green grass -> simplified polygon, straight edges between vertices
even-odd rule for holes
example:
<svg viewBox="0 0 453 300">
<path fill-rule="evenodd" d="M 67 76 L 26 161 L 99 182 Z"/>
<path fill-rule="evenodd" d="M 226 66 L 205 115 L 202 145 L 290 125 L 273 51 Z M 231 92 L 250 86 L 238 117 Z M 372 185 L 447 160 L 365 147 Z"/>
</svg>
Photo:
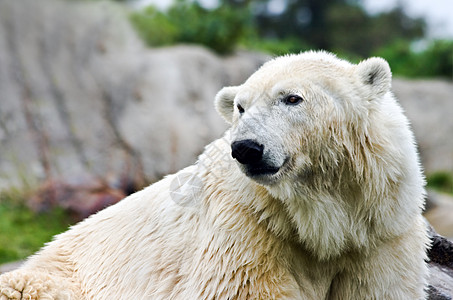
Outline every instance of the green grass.
<svg viewBox="0 0 453 300">
<path fill-rule="evenodd" d="M 445 171 L 446 172 L 436 172 L 427 176 L 427 186 L 432 188 L 438 191 L 448 193 L 453 195 L 453 174 L 450 173 Z"/>
<path fill-rule="evenodd" d="M 23 199 L 15 193 L 0 194 L 0 263 L 8 262 L 23 259 L 37 251 L 47 242 L 51 240 L 54 235 L 64 231 L 68 228 L 70 220 L 65 212 L 61 209 L 55 209 L 46 213 L 35 213 L 25 206 Z"/>
</svg>

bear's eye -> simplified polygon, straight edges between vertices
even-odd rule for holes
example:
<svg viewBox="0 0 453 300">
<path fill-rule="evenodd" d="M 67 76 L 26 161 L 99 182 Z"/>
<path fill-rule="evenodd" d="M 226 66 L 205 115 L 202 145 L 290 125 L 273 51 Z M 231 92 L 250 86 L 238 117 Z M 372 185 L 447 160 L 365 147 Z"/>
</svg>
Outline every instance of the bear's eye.
<svg viewBox="0 0 453 300">
<path fill-rule="evenodd" d="M 237 104 L 237 108 L 240 114 L 244 113 L 245 110 L 244 109 L 240 104 Z"/>
<path fill-rule="evenodd" d="M 303 101 L 302 97 L 301 97 L 297 95 L 290 95 L 285 98 L 284 98 L 283 102 L 287 105 L 296 105 L 302 102 Z"/>
</svg>

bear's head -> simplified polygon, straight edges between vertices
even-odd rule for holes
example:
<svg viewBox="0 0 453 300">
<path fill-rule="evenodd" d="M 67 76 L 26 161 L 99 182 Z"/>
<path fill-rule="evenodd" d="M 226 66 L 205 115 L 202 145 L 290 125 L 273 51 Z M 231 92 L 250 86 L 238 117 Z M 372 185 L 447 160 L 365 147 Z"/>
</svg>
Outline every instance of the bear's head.
<svg viewBox="0 0 453 300">
<path fill-rule="evenodd" d="M 215 104 L 219 113 L 230 124 L 231 154 L 236 160 L 242 172 L 255 181 L 267 187 L 275 186 L 284 181 L 299 182 L 316 181 L 321 185 L 328 185 L 328 181 L 338 181 L 343 176 L 360 178 L 378 170 L 369 170 L 374 167 L 378 168 L 376 161 L 380 159 L 392 171 L 392 162 L 398 163 L 399 155 L 406 150 L 394 146 L 400 142 L 412 148 L 411 132 L 407 133 L 407 122 L 390 91 L 391 83 L 391 73 L 388 63 L 380 58 L 370 58 L 356 65 L 340 59 L 329 52 L 310 52 L 280 57 L 267 62 L 242 85 L 223 88 L 216 96 Z M 389 179 L 386 173 L 384 181 Z"/>
<path fill-rule="evenodd" d="M 412 132 L 401 108 L 391 92 L 391 73 L 388 63 L 380 58 L 371 58 L 354 65 L 326 52 L 306 52 L 300 54 L 280 57 L 266 63 L 242 85 L 224 88 L 217 94 L 215 103 L 218 111 L 231 126 L 226 136 L 231 146 L 231 154 L 242 173 L 256 183 L 264 187 L 274 198 L 282 200 L 303 244 L 323 259 L 339 254 L 347 247 L 366 245 L 368 235 L 373 233 L 383 238 L 404 232 L 415 215 L 419 214 L 423 205 L 424 181 Z M 251 199 L 252 203 L 269 200 Z M 267 204 L 255 204 L 262 209 Z M 277 221 L 271 226 L 278 228 Z"/>
</svg>

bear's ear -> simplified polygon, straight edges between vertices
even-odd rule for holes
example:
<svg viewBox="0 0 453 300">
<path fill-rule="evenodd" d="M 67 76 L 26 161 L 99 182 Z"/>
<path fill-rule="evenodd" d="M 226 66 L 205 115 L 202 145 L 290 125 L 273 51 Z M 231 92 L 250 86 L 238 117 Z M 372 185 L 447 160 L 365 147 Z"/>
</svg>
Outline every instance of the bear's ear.
<svg viewBox="0 0 453 300">
<path fill-rule="evenodd" d="M 216 109 L 221 116 L 229 123 L 231 124 L 233 115 L 234 105 L 234 100 L 239 88 L 238 86 L 233 86 L 229 87 L 225 87 L 218 92 L 215 98 L 215 105 Z"/>
<path fill-rule="evenodd" d="M 391 82 L 392 76 L 391 71 L 389 65 L 386 60 L 377 57 L 373 57 L 358 63 L 356 71 L 362 83 L 370 87 L 373 94 L 380 97 L 387 93 L 391 87 Z"/>
</svg>

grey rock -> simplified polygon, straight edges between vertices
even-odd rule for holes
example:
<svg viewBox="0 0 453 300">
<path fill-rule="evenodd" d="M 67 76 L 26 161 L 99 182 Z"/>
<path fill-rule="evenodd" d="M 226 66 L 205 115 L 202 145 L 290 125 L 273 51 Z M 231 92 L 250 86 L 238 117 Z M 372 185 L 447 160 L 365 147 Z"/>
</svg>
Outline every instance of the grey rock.
<svg viewBox="0 0 453 300">
<path fill-rule="evenodd" d="M 425 169 L 425 173 L 430 174 L 439 171 L 447 171 L 453 174 L 453 82 L 445 80 L 410 80 L 397 78 L 393 80 L 393 90 L 404 109 L 412 125 L 421 155 L 422 164 Z"/>
<path fill-rule="evenodd" d="M 431 227 L 430 233 L 432 244 L 428 252 L 430 276 L 429 281 L 429 287 L 430 299 L 451 299 L 453 296 L 453 242 L 439 235 Z"/>
<path fill-rule="evenodd" d="M 0 190 L 13 186 L 35 188 L 44 182 L 61 181 L 86 181 L 95 176 L 105 179 L 115 188 L 127 182 L 143 185 L 194 162 L 205 145 L 222 134 L 227 126 L 214 111 L 213 100 L 216 93 L 222 86 L 240 83 L 266 59 L 264 55 L 241 52 L 229 57 L 218 57 L 205 48 L 193 46 L 182 46 L 149 50 L 141 43 L 128 23 L 124 8 L 109 2 L 86 3 L 46 0 L 40 1 L 23 0 L 19 1 L 0 1 Z"/>
<path fill-rule="evenodd" d="M 433 190 L 428 190 L 427 201 L 425 206 L 425 210 L 424 215 L 429 222 L 436 230 L 439 234 L 453 240 L 453 197 L 450 195 L 444 193 L 440 193 Z"/>
</svg>

